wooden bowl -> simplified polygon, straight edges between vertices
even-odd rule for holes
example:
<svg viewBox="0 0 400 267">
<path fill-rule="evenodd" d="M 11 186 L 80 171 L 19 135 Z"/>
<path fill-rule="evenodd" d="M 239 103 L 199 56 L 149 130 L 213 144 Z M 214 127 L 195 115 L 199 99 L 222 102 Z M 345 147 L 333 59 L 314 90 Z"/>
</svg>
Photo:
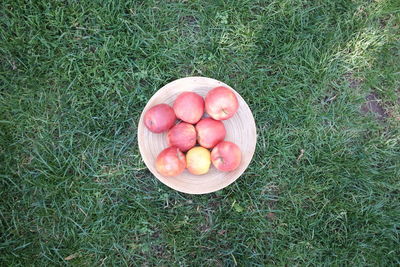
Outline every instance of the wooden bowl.
<svg viewBox="0 0 400 267">
<path fill-rule="evenodd" d="M 154 175 L 158 179 L 166 185 L 178 191 L 191 194 L 201 194 L 210 193 L 221 189 L 229 185 L 239 178 L 246 169 L 251 161 L 256 147 L 256 125 L 251 111 L 244 99 L 232 88 L 224 83 L 214 79 L 203 77 L 186 77 L 169 83 L 157 91 L 148 102 L 141 115 L 138 127 L 138 142 L 141 155 L 143 160 L 148 168 Z M 210 169 L 208 173 L 200 176 L 194 175 L 185 170 L 181 175 L 173 177 L 165 177 L 158 173 L 155 167 L 155 160 L 159 153 L 168 146 L 166 137 L 166 133 L 156 134 L 149 131 L 144 124 L 144 115 L 148 109 L 157 104 L 164 103 L 172 105 L 179 94 L 185 91 L 193 91 L 204 97 L 206 96 L 207 92 L 218 86 L 225 86 L 231 89 L 236 95 L 239 102 L 239 108 L 235 115 L 229 119 L 223 121 L 226 128 L 226 136 L 225 140 L 233 142 L 239 146 L 242 152 L 242 158 L 240 166 L 235 170 L 231 172 L 221 172 L 211 165 Z"/>
</svg>

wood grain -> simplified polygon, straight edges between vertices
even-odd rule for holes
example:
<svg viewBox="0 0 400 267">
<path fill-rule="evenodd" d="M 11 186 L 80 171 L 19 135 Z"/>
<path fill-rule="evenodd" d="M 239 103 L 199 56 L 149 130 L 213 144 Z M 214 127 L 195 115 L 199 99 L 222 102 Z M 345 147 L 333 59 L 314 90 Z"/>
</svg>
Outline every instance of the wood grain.
<svg viewBox="0 0 400 267">
<path fill-rule="evenodd" d="M 154 175 L 158 179 L 166 185 L 178 191 L 190 194 L 204 194 L 213 192 L 221 189 L 229 185 L 239 178 L 246 169 L 251 161 L 255 150 L 257 137 L 255 121 L 251 111 L 244 99 L 232 88 L 224 83 L 214 79 L 203 77 L 186 77 L 169 83 L 160 89 L 154 94 L 145 107 L 141 115 L 138 127 L 138 144 L 142 158 L 148 168 Z M 212 166 L 207 174 L 198 176 L 190 174 L 186 169 L 181 175 L 174 177 L 165 177 L 159 174 L 155 168 L 155 159 L 160 152 L 167 147 L 166 133 L 156 134 L 149 131 L 145 126 L 143 120 L 144 115 L 147 110 L 156 104 L 165 103 L 171 105 L 179 94 L 185 91 L 192 91 L 197 93 L 204 97 L 208 91 L 218 86 L 226 86 L 235 92 L 239 102 L 239 108 L 236 114 L 230 119 L 223 121 L 227 131 L 226 140 L 231 141 L 238 145 L 242 152 L 242 160 L 240 165 L 235 171 L 229 172 L 221 172 Z"/>
</svg>

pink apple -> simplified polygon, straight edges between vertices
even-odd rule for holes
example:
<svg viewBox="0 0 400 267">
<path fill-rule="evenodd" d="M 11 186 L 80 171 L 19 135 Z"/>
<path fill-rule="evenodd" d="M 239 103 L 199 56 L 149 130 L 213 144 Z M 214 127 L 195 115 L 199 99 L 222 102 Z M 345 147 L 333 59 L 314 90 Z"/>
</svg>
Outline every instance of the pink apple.
<svg viewBox="0 0 400 267">
<path fill-rule="evenodd" d="M 205 107 L 206 111 L 213 119 L 218 120 L 225 120 L 231 118 L 237 111 L 239 106 L 237 98 L 233 91 L 228 88 L 223 86 L 219 86 L 209 91 L 206 96 L 205 101 Z"/>
<path fill-rule="evenodd" d="M 186 162 L 185 155 L 176 147 L 171 147 L 164 149 L 158 156 L 156 160 L 156 168 L 158 172 L 162 175 L 167 176 L 176 176 L 182 173 L 186 167 Z"/>
<path fill-rule="evenodd" d="M 213 164 L 218 170 L 226 172 L 232 171 L 236 169 L 240 164 L 241 160 L 241 152 L 238 146 L 235 144 L 231 142 L 227 141 L 224 141 L 215 146 L 211 153 L 211 159 Z"/>
<path fill-rule="evenodd" d="M 196 142 L 196 136 L 197 138 L 195 127 L 191 124 L 183 122 L 181 122 L 173 127 L 168 131 L 167 138 L 168 143 L 170 146 L 174 146 L 178 147 L 181 151 L 185 152 L 195 146 Z"/>
<path fill-rule="evenodd" d="M 209 118 L 203 118 L 198 122 L 196 126 L 197 136 L 197 140 L 200 145 L 206 148 L 212 148 L 220 142 L 224 140 L 226 133 L 226 131 L 224 125 L 221 121 L 219 121 Z"/>
<path fill-rule="evenodd" d="M 152 132 L 156 133 L 160 133 L 165 131 L 169 129 L 175 124 L 176 118 L 174 111 L 169 105 L 165 104 L 158 104 L 149 109 L 145 114 L 144 118 L 144 122 L 147 128 Z"/>
<path fill-rule="evenodd" d="M 177 117 L 183 121 L 188 123 L 195 124 L 200 120 L 203 115 L 204 111 L 204 102 L 203 98 L 199 95 L 193 92 L 183 92 L 178 96 L 173 105 L 173 108 Z"/>
</svg>

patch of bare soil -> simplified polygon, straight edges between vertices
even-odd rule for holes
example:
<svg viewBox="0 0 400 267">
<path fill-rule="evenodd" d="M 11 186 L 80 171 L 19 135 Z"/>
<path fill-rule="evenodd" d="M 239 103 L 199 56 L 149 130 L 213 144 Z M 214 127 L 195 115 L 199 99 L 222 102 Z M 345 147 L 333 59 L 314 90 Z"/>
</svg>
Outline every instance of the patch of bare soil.
<svg viewBox="0 0 400 267">
<path fill-rule="evenodd" d="M 364 114 L 372 113 L 379 120 L 383 120 L 387 118 L 389 114 L 388 113 L 384 107 L 382 102 L 379 98 L 377 94 L 375 92 L 371 92 L 366 98 L 366 102 L 361 106 L 361 112 Z"/>
</svg>

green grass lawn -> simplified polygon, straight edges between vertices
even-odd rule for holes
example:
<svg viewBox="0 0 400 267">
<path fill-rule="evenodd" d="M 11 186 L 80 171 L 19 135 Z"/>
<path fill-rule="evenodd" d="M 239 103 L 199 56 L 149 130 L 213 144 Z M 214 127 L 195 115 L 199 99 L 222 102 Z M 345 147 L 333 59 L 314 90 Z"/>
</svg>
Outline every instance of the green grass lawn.
<svg viewBox="0 0 400 267">
<path fill-rule="evenodd" d="M 35 1 L 5 0 L 0 3 L 0 217 L 0 264 L 4 266 L 49 265 L 104 266 L 255 266 L 270 265 L 399 266 L 400 260 L 400 2 L 396 0 L 308 0 L 260 0 L 72 1 Z M 246 99 L 256 119 L 258 140 L 255 156 L 247 171 L 237 182 L 218 192 L 206 195 L 189 195 L 177 192 L 161 184 L 145 167 L 138 150 L 136 133 L 140 114 L 147 101 L 160 87 L 173 80 L 187 76 L 204 76 L 221 80 L 234 88 Z"/>
</svg>

